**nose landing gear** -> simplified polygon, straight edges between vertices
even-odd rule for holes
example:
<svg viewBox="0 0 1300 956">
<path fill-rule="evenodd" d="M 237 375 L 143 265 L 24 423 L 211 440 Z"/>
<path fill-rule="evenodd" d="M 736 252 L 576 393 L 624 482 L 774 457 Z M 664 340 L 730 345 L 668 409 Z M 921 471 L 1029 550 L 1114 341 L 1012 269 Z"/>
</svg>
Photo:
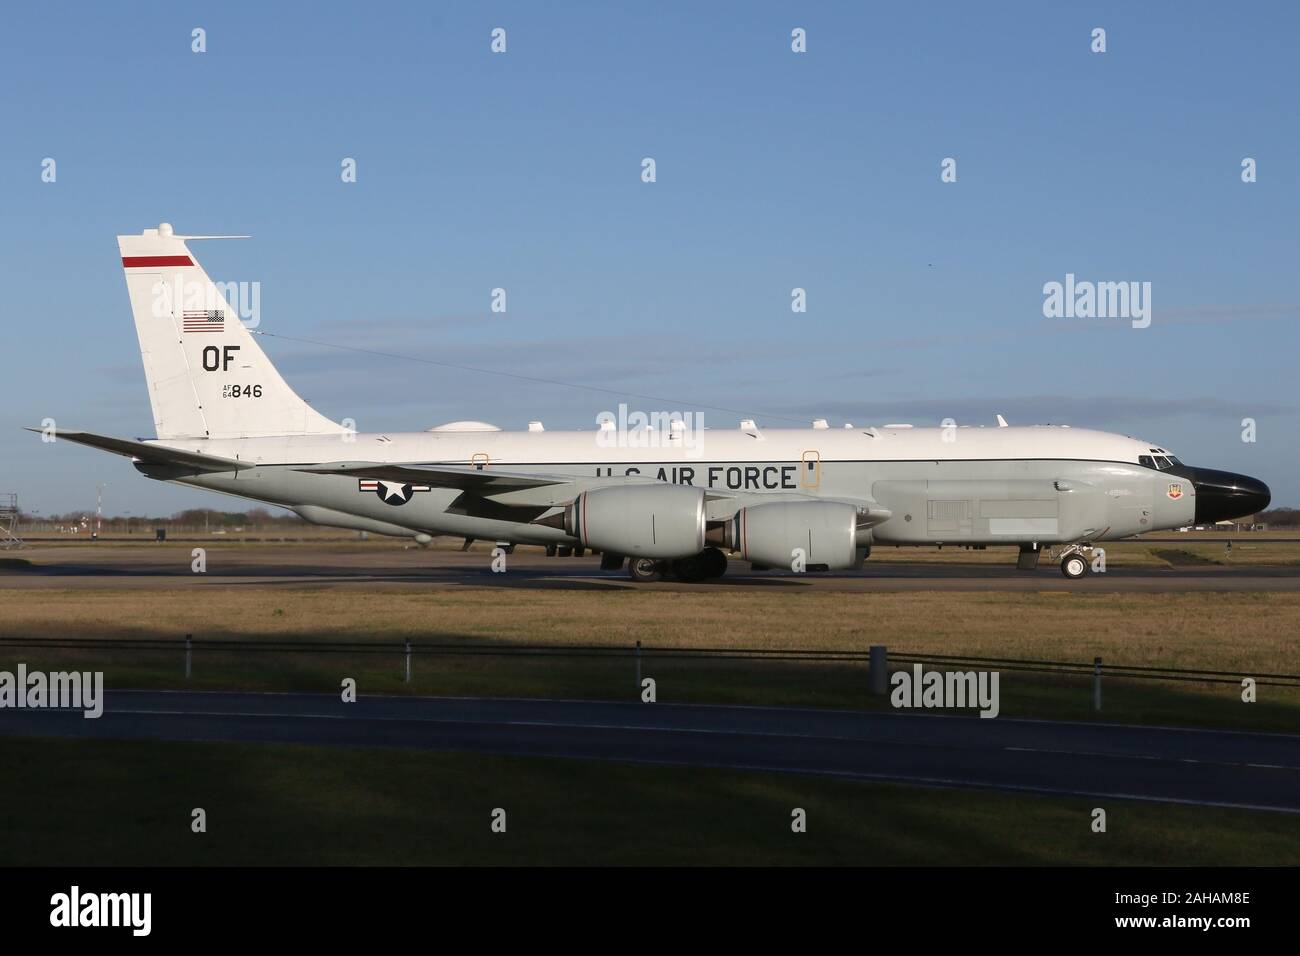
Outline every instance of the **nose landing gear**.
<svg viewBox="0 0 1300 956">
<path fill-rule="evenodd" d="M 1066 578 L 1074 580 L 1082 578 L 1091 572 L 1094 554 L 1091 544 L 1074 544 L 1067 547 L 1062 553 L 1060 565 L 1062 573 Z"/>
</svg>

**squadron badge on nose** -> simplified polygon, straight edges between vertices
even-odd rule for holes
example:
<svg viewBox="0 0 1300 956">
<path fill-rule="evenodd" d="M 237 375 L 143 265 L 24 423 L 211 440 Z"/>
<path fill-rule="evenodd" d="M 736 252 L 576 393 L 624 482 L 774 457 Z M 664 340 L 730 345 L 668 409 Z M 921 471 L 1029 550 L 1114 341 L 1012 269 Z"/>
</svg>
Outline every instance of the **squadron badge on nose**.
<svg viewBox="0 0 1300 956">
<path fill-rule="evenodd" d="M 1177 500 L 1183 496 L 1183 489 L 1181 483 L 1174 482 L 1169 484 L 1167 495 L 1170 499 Z"/>
<path fill-rule="evenodd" d="M 399 482 L 379 480 L 361 479 L 359 483 L 359 492 L 369 492 L 377 494 L 381 501 L 392 506 L 399 506 L 408 502 L 414 492 L 430 492 L 430 485 L 416 485 Z"/>
</svg>

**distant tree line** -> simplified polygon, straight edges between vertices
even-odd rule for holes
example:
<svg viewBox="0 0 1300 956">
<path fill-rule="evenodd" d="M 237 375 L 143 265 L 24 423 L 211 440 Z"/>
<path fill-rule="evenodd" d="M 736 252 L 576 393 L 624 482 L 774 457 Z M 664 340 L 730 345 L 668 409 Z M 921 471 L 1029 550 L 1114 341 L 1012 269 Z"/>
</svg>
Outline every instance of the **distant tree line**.
<svg viewBox="0 0 1300 956">
<path fill-rule="evenodd" d="M 290 512 L 274 514 L 263 507 L 240 512 L 230 512 L 196 508 L 181 511 L 168 516 L 122 515 L 103 515 L 101 527 L 105 533 L 151 532 L 155 528 L 164 528 L 170 531 L 233 530 L 237 528 L 250 531 L 302 528 L 306 523 L 298 516 Z M 20 527 L 31 530 L 54 530 L 76 528 L 95 529 L 96 517 L 93 510 L 80 510 L 61 514 L 39 515 L 24 512 L 20 516 Z"/>
<path fill-rule="evenodd" d="M 1266 524 L 1271 528 L 1293 528 L 1300 527 L 1300 509 L 1292 508 L 1277 508 L 1258 513 L 1255 518 L 1256 523 Z"/>
</svg>

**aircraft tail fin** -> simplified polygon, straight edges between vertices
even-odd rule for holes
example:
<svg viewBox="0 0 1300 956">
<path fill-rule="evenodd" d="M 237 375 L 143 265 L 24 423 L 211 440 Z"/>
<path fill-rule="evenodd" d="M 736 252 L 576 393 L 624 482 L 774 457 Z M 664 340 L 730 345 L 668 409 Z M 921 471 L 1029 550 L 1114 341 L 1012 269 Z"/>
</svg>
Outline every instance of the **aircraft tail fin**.
<svg viewBox="0 0 1300 956">
<path fill-rule="evenodd" d="M 209 278 L 185 245 L 187 239 L 240 237 L 176 236 L 168 223 L 140 234 L 117 237 L 149 390 L 158 439 L 199 438 L 221 439 L 312 434 L 341 434 L 347 429 L 318 413 L 287 385 L 243 322 L 238 310 Z"/>
</svg>

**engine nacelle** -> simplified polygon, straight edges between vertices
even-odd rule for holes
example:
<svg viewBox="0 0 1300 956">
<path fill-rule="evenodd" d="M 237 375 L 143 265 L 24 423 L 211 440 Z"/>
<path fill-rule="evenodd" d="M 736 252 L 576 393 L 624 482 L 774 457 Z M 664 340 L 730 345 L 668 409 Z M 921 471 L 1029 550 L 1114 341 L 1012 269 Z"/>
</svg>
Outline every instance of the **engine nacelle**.
<svg viewBox="0 0 1300 956">
<path fill-rule="evenodd" d="M 565 530 L 585 546 L 621 555 L 655 558 L 681 558 L 698 554 L 705 548 L 705 494 L 702 488 L 666 483 L 648 483 L 619 487 L 598 488 L 581 494 L 565 511 Z"/>
<path fill-rule="evenodd" d="M 805 567 L 823 567 L 834 570 L 860 567 L 870 547 L 871 535 L 869 527 L 859 528 L 859 509 L 847 503 L 820 501 L 767 502 L 741 509 L 722 528 L 721 542 L 746 560 L 766 566 L 791 568 L 796 549 L 803 549 Z"/>
</svg>

